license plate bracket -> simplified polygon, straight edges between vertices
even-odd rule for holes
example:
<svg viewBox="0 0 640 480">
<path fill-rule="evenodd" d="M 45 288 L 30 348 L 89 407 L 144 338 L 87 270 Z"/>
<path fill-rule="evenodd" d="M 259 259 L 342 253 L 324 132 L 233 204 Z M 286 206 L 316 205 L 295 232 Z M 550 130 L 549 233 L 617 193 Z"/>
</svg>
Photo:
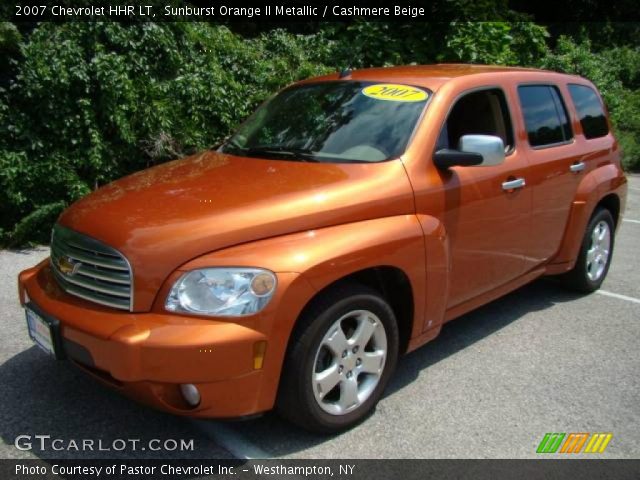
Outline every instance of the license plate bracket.
<svg viewBox="0 0 640 480">
<path fill-rule="evenodd" d="M 31 302 L 25 306 L 25 312 L 28 334 L 35 344 L 47 353 L 59 360 L 64 359 L 60 329 L 60 325 L 58 320 L 45 314 Z"/>
</svg>

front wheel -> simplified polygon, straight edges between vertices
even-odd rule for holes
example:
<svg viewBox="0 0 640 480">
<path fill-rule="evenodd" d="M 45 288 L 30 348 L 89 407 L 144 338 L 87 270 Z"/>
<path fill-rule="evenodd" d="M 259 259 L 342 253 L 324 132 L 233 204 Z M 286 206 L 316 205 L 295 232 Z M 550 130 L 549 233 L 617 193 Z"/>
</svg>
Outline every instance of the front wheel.
<svg viewBox="0 0 640 480">
<path fill-rule="evenodd" d="M 351 427 L 367 416 L 374 408 L 381 396 L 396 366 L 398 353 L 398 329 L 393 311 L 386 301 L 374 290 L 358 285 L 344 285 L 326 292 L 321 298 L 316 299 L 299 320 L 284 364 L 277 408 L 280 414 L 303 428 L 317 432 L 330 433 Z"/>
<path fill-rule="evenodd" d="M 614 235 L 615 227 L 613 218 L 609 210 L 601 208 L 596 210 L 589 223 L 583 239 L 578 258 L 574 267 L 571 271 L 561 277 L 563 282 L 567 287 L 580 292 L 589 293 L 598 289 L 606 277 L 611 262 L 614 244 Z"/>
</svg>

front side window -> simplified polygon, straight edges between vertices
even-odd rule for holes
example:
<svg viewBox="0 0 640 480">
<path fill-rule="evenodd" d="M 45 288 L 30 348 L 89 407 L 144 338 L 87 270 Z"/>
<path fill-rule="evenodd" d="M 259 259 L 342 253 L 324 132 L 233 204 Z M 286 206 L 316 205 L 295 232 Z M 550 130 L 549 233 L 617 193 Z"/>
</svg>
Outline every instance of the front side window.
<svg viewBox="0 0 640 480">
<path fill-rule="evenodd" d="M 458 100 L 452 109 L 440 133 L 436 147 L 436 151 L 442 149 L 458 149 L 459 140 L 463 135 L 476 134 L 498 136 L 504 141 L 505 151 L 511 150 L 514 144 L 511 120 L 504 94 L 500 89 L 493 88 L 469 93 Z"/>
<path fill-rule="evenodd" d="M 245 156 L 319 162 L 377 162 L 399 157 L 403 153 L 426 104 L 430 92 L 421 88 L 404 85 L 377 84 L 370 82 L 348 81 L 334 81 L 299 85 L 285 89 L 258 109 L 221 148 L 223 152 Z"/>
<path fill-rule="evenodd" d="M 534 147 L 538 147 L 566 142 L 572 139 L 572 134 L 567 111 L 557 88 L 549 85 L 518 86 L 518 92 L 530 145 Z"/>
<path fill-rule="evenodd" d="M 607 121 L 602 103 L 593 89 L 584 85 L 570 84 L 568 88 L 573 102 L 579 117 L 583 132 L 587 139 L 597 138 L 607 135 L 609 131 Z"/>
</svg>

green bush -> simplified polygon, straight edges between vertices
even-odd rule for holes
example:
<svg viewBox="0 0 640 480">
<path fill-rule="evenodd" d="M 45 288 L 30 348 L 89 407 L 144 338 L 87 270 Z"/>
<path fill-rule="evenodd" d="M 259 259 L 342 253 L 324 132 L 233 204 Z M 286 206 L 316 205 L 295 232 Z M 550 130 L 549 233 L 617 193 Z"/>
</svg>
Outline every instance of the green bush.
<svg viewBox="0 0 640 480">
<path fill-rule="evenodd" d="M 151 23 L 133 24 L 73 22 L 60 24 L 42 23 L 19 27 L 0 21 L 0 244 L 9 245 L 48 241 L 51 225 L 63 207 L 103 184 L 148 166 L 215 145 L 258 104 L 278 89 L 299 79 L 350 66 L 354 68 L 418 63 L 463 62 L 535 66 L 582 75 L 592 80 L 603 93 L 622 148 L 624 168 L 640 170 L 640 51 L 637 46 L 609 46 L 600 38 L 595 49 L 584 33 L 575 34 L 578 42 L 568 37 L 550 38 L 546 28 L 514 14 L 510 22 L 456 22 L 410 23 L 358 22 L 323 25 L 304 37 L 275 29 L 247 39 L 223 26 L 205 23 Z M 482 2 L 469 3 L 467 7 L 495 19 Z M 444 1 L 442 8 L 455 8 Z M 619 38 L 634 38 L 627 33 Z"/>
<path fill-rule="evenodd" d="M 594 52 L 588 40 L 577 43 L 565 36 L 559 38 L 558 43 L 554 51 L 548 54 L 540 64 L 543 68 L 580 75 L 592 81 L 599 89 L 608 108 L 613 125 L 622 150 L 622 163 L 627 170 L 640 170 L 640 90 L 640 50 L 627 47 L 615 48 Z"/>
<path fill-rule="evenodd" d="M 446 47 L 442 53 L 438 55 L 438 60 L 505 65 L 528 65 L 537 61 L 547 53 L 547 46 L 545 41 L 548 36 L 546 29 L 531 22 L 454 22 L 451 27 L 446 37 Z"/>
<path fill-rule="evenodd" d="M 419 23 L 404 24 L 377 22 L 357 22 L 346 24 L 332 25 L 324 29 L 325 38 L 330 40 L 325 50 L 324 62 L 347 67 L 369 67 L 408 64 L 426 64 L 440 62 L 460 62 L 520 65 L 532 64 L 545 56 L 547 51 L 546 41 L 548 34 L 545 28 L 530 22 L 491 22 L 463 22 Z"/>
<path fill-rule="evenodd" d="M 325 72 L 327 68 L 308 60 L 315 51 L 309 39 L 277 30 L 254 39 L 246 40 L 230 32 L 226 27 L 192 23 L 140 24 L 96 23 L 76 22 L 63 24 L 41 23 L 20 46 L 20 60 L 14 65 L 16 73 L 7 90 L 0 90 L 0 234 L 5 244 L 18 244 L 28 240 L 46 241 L 55 215 L 66 205 L 109 181 L 156 163 L 212 146 L 221 139 L 259 103 L 279 88 L 301 78 Z M 15 38 L 15 32 L 6 28 L 6 37 Z"/>
</svg>

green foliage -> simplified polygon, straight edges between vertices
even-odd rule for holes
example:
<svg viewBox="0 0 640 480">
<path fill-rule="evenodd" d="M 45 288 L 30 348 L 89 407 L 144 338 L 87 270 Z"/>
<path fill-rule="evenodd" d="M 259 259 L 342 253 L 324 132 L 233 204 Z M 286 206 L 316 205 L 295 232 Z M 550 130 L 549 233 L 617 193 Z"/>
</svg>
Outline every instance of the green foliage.
<svg viewBox="0 0 640 480">
<path fill-rule="evenodd" d="M 325 28 L 324 32 L 327 38 L 333 39 L 333 48 L 328 50 L 324 62 L 340 66 L 362 67 L 399 65 L 404 64 L 425 64 L 437 62 L 462 62 L 517 65 L 515 64 L 530 64 L 543 58 L 547 51 L 546 40 L 548 34 L 545 28 L 530 22 L 518 21 L 516 22 L 465 22 L 400 24 L 379 22 L 359 22 L 335 25 Z"/>
<path fill-rule="evenodd" d="M 13 24 L 9 22 L 0 22 L 0 51 L 8 51 L 17 50 L 19 41 L 21 37 L 17 27 Z"/>
<path fill-rule="evenodd" d="M 0 22 L 0 93 L 5 89 L 9 79 L 13 73 L 11 64 L 13 58 L 15 58 L 19 51 L 19 44 L 21 39 L 21 35 L 16 26 L 9 22 Z"/>
<path fill-rule="evenodd" d="M 230 132 L 256 105 L 276 90 L 298 79 L 325 72 L 326 68 L 308 59 L 313 50 L 308 39 L 277 30 L 252 40 L 245 40 L 230 32 L 226 27 L 195 23 L 135 24 L 72 22 L 63 24 L 41 23 L 20 46 L 20 60 L 15 63 L 15 74 L 6 90 L 0 90 L 0 227 L 4 232 L 3 243 L 16 244 L 30 239 L 41 240 L 47 237 L 53 214 L 60 211 L 62 205 L 74 201 L 98 186 L 147 166 L 212 146 Z M 12 30 L 3 26 L 0 38 L 10 37 Z"/>
<path fill-rule="evenodd" d="M 201 23 L 142 23 L 132 24 L 75 22 L 33 24 L 19 29 L 10 23 L 0 21 L 0 244 L 17 245 L 31 241 L 46 242 L 54 219 L 65 206 L 101 185 L 142 168 L 215 145 L 261 102 L 280 88 L 299 79 L 342 68 L 456 62 L 533 66 L 579 74 L 592 80 L 603 94 L 624 153 L 624 167 L 640 170 L 640 49 L 628 39 L 636 38 L 637 26 L 595 25 L 573 30 L 555 25 L 553 39 L 546 28 L 517 13 L 509 13 L 507 2 L 466 1 L 438 3 L 444 18 L 494 18 L 502 18 L 508 21 L 407 23 L 361 22 L 325 24 L 306 35 L 295 35 L 282 30 L 259 30 L 247 38 L 220 25 Z M 607 44 L 604 33 L 619 41 L 618 46 Z M 555 37 L 561 27 L 573 37 Z"/>
<path fill-rule="evenodd" d="M 49 242 L 51 233 L 51 227 L 57 218 L 66 206 L 65 201 L 59 201 L 40 206 L 24 217 L 14 226 L 12 233 L 12 243 L 18 245 L 33 242 L 40 244 L 44 244 Z"/>
<path fill-rule="evenodd" d="M 640 50 L 627 47 L 620 47 L 594 52 L 589 39 L 578 43 L 567 37 L 561 36 L 554 52 L 550 53 L 540 64 L 543 68 L 580 75 L 592 81 L 599 89 L 608 108 L 614 128 L 622 149 L 622 162 L 625 168 L 631 170 L 640 169 L 640 92 L 638 88 L 640 84 Z"/>
<path fill-rule="evenodd" d="M 545 55 L 547 49 L 545 40 L 548 35 L 545 28 L 529 22 L 517 22 L 513 23 L 501 22 L 457 22 L 452 24 L 451 28 L 446 40 L 446 50 L 438 56 L 439 60 L 505 65 L 526 65 L 534 62 Z"/>
</svg>

